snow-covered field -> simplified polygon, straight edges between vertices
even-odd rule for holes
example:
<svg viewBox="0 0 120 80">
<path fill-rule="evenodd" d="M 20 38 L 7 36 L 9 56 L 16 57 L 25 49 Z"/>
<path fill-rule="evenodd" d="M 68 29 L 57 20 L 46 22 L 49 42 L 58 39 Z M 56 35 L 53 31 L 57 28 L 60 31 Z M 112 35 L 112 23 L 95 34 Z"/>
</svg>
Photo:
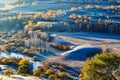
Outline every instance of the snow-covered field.
<svg viewBox="0 0 120 80">
<path fill-rule="evenodd" d="M 5 6 L 0 8 L 0 10 L 9 10 L 15 7 L 11 5 L 5 5 Z"/>
<path fill-rule="evenodd" d="M 0 75 L 0 79 L 3 80 L 42 80 L 36 77 L 30 76 L 28 76 L 26 77 L 18 75 L 11 75 L 11 77 L 3 75 Z"/>
<path fill-rule="evenodd" d="M 65 32 L 61 33 L 55 32 L 57 33 L 50 33 L 52 37 L 54 37 L 53 43 L 54 42 L 56 42 L 61 44 L 62 43 L 66 44 L 64 43 L 66 43 L 70 45 L 71 43 L 71 46 L 76 46 L 77 45 L 82 46 L 84 45 L 87 47 L 89 47 L 85 45 L 87 45 L 92 46 L 99 47 L 103 47 L 101 46 L 106 45 L 106 47 L 114 50 L 115 52 L 116 50 L 119 51 L 120 49 L 120 36 L 118 35 L 105 34 L 101 33 L 86 32 L 79 32 L 71 33 Z"/>
<path fill-rule="evenodd" d="M 68 28 L 71 28 L 71 30 L 70 31 L 72 31 L 72 27 L 76 27 L 72 24 L 72 20 L 70 19 L 70 17 L 72 14 L 77 15 L 75 17 L 79 15 L 80 18 L 81 16 L 85 18 L 83 20 L 86 19 L 87 20 L 86 16 L 88 17 L 88 16 L 93 17 L 91 18 L 91 21 L 97 21 L 99 16 L 103 16 L 104 18 L 101 18 L 101 21 L 107 20 L 109 18 L 110 21 L 120 22 L 120 16 L 118 14 L 119 14 L 119 10 L 115 12 L 114 10 L 112 11 L 108 11 L 104 9 L 111 4 L 102 4 L 103 5 L 99 4 L 98 6 L 101 6 L 101 9 L 97 9 L 95 7 L 97 4 L 91 4 L 91 5 L 93 8 L 92 9 L 87 9 L 86 6 L 89 6 L 89 3 L 88 4 L 82 4 L 80 3 L 81 0 L 23 0 L 24 2 L 21 3 L 22 0 L 19 0 L 20 2 L 12 2 L 12 1 L 17 1 L 17 0 L 0 0 L 0 18 L 3 18 L 3 19 L 1 19 L 0 24 L 2 25 L 0 26 L 0 31 L 4 31 L 4 28 L 5 30 L 10 30 L 10 27 L 14 28 L 15 26 L 11 26 L 16 23 L 17 21 L 12 24 L 12 18 L 11 18 L 12 16 L 16 16 L 14 18 L 18 18 L 18 23 L 21 25 L 22 23 L 19 23 L 19 16 L 23 18 L 24 15 L 28 15 L 31 16 L 37 13 L 36 12 L 43 12 L 44 13 L 50 10 L 50 11 L 56 12 L 54 13 L 55 17 L 56 18 L 55 21 L 54 20 L 53 21 L 51 20 L 49 21 L 46 19 L 42 21 L 41 21 L 42 19 L 39 21 L 39 19 L 37 20 L 36 18 L 35 21 L 37 24 L 50 24 L 51 25 L 52 23 L 53 31 L 55 31 L 55 32 L 48 32 L 46 31 L 52 38 L 51 42 L 47 42 L 51 44 L 54 43 L 62 44 L 70 47 L 70 50 L 67 51 L 59 50 L 55 48 L 50 46 L 50 48 L 51 52 L 48 52 L 52 54 L 53 53 L 56 54 L 56 56 L 47 57 L 48 54 L 43 54 L 43 55 L 41 54 L 40 55 L 37 55 L 37 58 L 41 59 L 39 61 L 33 61 L 31 57 L 29 57 L 22 54 L 17 54 L 17 53 L 11 53 L 12 54 L 0 53 L 0 55 L 1 57 L 8 57 L 8 58 L 14 57 L 19 57 L 23 59 L 26 59 L 26 58 L 30 59 L 30 62 L 33 63 L 33 70 L 37 69 L 40 66 L 43 64 L 40 62 L 42 58 L 46 58 L 48 62 L 58 62 L 58 63 L 64 64 L 74 68 L 79 69 L 83 66 L 84 63 L 89 58 L 93 57 L 94 55 L 102 52 L 102 50 L 108 49 L 114 52 L 120 52 L 120 35 L 104 34 L 104 33 L 94 33 L 94 32 L 62 32 L 62 31 L 69 31 L 69 30 L 63 30 Z M 29 77 L 17 76 L 17 75 L 15 75 L 11 77 L 15 77 L 15 79 L 9 78 L 8 80 L 16 80 L 16 77 L 21 77 L 21 78 L 24 78 L 24 80 L 38 80 L 38 78 L 35 79 L 34 77 L 32 78 L 28 76 Z M 11 66 L 4 66 L 1 65 L 3 69 L 7 69 L 9 67 L 12 68 Z M 5 23 L 5 22 L 7 23 L 7 20 L 9 22 L 11 21 L 11 23 L 8 23 L 12 25 L 8 25 L 6 26 L 6 24 L 3 24 L 3 22 Z M 6 76 L 0 75 L 0 80 L 1 80 L 1 77 L 4 77 L 5 79 L 2 80 L 7 80 L 7 77 Z M 26 23 L 30 21 L 27 21 L 27 19 L 25 19 L 25 22 L 22 20 L 22 22 Z M 57 32 L 57 29 L 61 29 L 59 32 Z M 70 25 L 68 23 L 71 22 L 70 27 L 68 27 Z M 59 25 L 64 23 L 64 25 Z M 77 25 L 77 30 L 79 25 Z M 6 3 L 6 2 L 10 2 L 10 3 Z M 115 6 L 118 6 L 118 5 L 115 5 Z M 118 15 L 117 17 L 115 15 Z M 3 26 L 6 26 L 6 27 L 3 27 Z M 62 28 L 65 28 L 62 30 Z M 41 29 L 41 31 L 43 30 Z M 57 11 L 58 11 L 58 14 Z M 53 13 L 50 13 L 53 14 Z M 45 15 L 48 16 L 48 15 Z M 14 19 L 13 19 L 14 22 Z M 34 22 L 34 19 L 33 22 Z"/>
</svg>

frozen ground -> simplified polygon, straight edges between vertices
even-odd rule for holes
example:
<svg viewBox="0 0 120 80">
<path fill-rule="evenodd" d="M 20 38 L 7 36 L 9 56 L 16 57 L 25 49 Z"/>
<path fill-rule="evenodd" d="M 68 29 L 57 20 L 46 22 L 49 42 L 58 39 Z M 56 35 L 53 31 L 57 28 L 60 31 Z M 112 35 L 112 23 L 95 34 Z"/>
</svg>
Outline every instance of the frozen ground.
<svg viewBox="0 0 120 80">
<path fill-rule="evenodd" d="M 5 6 L 0 8 L 0 10 L 4 10 L 2 11 L 6 10 L 9 10 L 15 7 L 11 5 L 5 5 Z"/>
<path fill-rule="evenodd" d="M 81 46 L 86 44 L 87 45 L 88 45 L 99 47 L 103 47 L 101 46 L 106 45 L 107 48 L 110 48 L 114 50 L 115 51 L 120 51 L 120 36 L 118 35 L 104 34 L 100 33 L 86 32 L 82 32 L 70 33 L 66 32 L 60 33 L 55 32 L 57 33 L 50 33 L 52 37 L 54 37 L 53 43 L 54 42 L 61 43 L 65 43 L 63 44 L 68 43 L 73 45 L 70 46 L 80 45 Z"/>
<path fill-rule="evenodd" d="M 4 75 L 0 75 L 0 79 L 3 80 L 42 80 L 36 77 L 30 76 L 28 76 L 26 77 L 18 75 L 13 75 L 10 77 Z M 45 79 L 44 78 L 44 80 L 45 80 Z"/>
</svg>

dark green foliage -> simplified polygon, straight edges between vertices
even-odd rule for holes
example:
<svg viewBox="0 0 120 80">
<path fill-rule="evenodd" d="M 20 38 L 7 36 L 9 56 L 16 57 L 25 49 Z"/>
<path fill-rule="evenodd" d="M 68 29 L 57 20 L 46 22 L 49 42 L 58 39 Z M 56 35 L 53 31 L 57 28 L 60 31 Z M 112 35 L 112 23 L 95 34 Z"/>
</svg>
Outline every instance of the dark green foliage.
<svg viewBox="0 0 120 80">
<path fill-rule="evenodd" d="M 29 66 L 25 65 L 21 65 L 18 70 L 18 74 L 29 74 L 30 70 L 29 72 Z"/>
</svg>

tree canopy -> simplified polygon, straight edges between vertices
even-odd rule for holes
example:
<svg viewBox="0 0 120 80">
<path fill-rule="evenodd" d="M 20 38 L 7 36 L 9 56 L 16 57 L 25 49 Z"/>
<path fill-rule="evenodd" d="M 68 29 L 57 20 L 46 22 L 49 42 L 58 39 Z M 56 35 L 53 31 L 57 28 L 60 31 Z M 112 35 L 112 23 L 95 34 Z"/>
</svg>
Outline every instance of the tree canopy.
<svg viewBox="0 0 120 80">
<path fill-rule="evenodd" d="M 86 61 L 82 69 L 81 70 L 83 74 L 83 76 L 81 76 L 81 80 L 119 80 L 120 78 L 120 54 L 118 53 L 101 53 L 103 54 L 98 54 L 91 59 Z"/>
<path fill-rule="evenodd" d="M 18 74 L 29 74 L 30 72 L 30 63 L 28 59 L 24 59 L 26 60 L 21 60 L 19 63 Z"/>
</svg>

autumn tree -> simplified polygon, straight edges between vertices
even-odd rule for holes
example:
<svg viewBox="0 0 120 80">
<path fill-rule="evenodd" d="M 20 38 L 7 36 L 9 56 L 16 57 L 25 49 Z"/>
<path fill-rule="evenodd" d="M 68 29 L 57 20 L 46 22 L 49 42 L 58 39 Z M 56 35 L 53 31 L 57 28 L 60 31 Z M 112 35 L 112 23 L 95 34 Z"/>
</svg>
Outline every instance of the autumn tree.
<svg viewBox="0 0 120 80">
<path fill-rule="evenodd" d="M 4 71 L 5 76 L 6 75 L 10 75 L 9 76 L 13 74 L 14 74 L 14 70 L 10 68 L 8 68 L 8 69 Z"/>
<path fill-rule="evenodd" d="M 39 77 L 41 73 L 41 69 L 39 68 L 35 70 L 34 69 L 33 75 Z"/>
<path fill-rule="evenodd" d="M 65 79 L 69 78 L 68 77 L 66 72 L 62 72 L 57 75 L 61 78 L 60 79 L 66 80 Z"/>
<path fill-rule="evenodd" d="M 48 78 L 51 80 L 55 80 L 56 76 L 53 74 L 51 74 L 51 76 L 50 74 Z"/>
<path fill-rule="evenodd" d="M 24 59 L 26 60 L 20 60 L 19 64 L 18 73 L 19 74 L 29 74 L 30 72 L 30 63 L 28 59 Z"/>
<path fill-rule="evenodd" d="M 45 73 L 46 75 L 50 75 L 55 73 L 54 72 L 52 69 L 48 69 Z"/>
</svg>

